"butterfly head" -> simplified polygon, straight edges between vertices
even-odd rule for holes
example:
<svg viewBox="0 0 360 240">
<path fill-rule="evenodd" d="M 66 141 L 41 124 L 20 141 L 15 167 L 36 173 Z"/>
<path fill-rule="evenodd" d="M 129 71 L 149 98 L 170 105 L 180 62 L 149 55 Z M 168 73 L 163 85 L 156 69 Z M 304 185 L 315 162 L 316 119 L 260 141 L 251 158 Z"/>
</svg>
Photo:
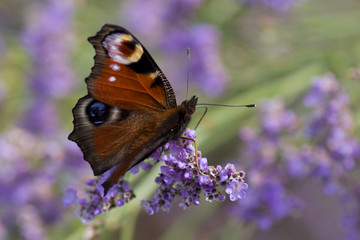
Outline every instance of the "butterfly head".
<svg viewBox="0 0 360 240">
<path fill-rule="evenodd" d="M 196 106 L 197 104 L 198 98 L 195 96 L 194 96 L 189 100 L 187 100 L 183 101 L 181 105 L 183 105 L 185 107 L 186 111 L 189 115 L 193 114 L 195 111 Z"/>
</svg>

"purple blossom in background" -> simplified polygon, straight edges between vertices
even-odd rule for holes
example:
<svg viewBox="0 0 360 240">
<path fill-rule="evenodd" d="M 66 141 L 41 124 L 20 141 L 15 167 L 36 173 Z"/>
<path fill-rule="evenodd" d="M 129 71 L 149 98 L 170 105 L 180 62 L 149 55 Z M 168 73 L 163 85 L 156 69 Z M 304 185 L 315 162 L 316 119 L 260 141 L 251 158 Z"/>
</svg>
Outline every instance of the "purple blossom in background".
<svg viewBox="0 0 360 240">
<path fill-rule="evenodd" d="M 62 216 L 63 212 L 59 198 L 60 192 L 55 189 L 56 184 L 59 182 L 64 173 L 74 174 L 75 170 L 72 170 L 63 164 L 67 156 L 64 151 L 64 146 L 55 140 L 46 139 L 33 134 L 25 129 L 13 128 L 3 133 L 0 137 L 0 159 L 2 166 L 0 170 L 0 209 L 1 213 L 0 220 L 5 229 L 18 229 L 21 235 L 21 239 L 46 239 L 47 237 L 42 226 L 49 226 L 59 220 Z M 77 176 L 82 176 L 78 172 Z"/>
<path fill-rule="evenodd" d="M 85 174 L 80 170 L 78 162 L 80 158 L 79 150 L 74 151 L 70 143 L 66 141 L 66 136 L 60 131 L 57 101 L 60 97 L 64 97 L 70 91 L 72 79 L 72 72 L 70 66 L 69 35 L 72 31 L 70 26 L 71 18 L 74 6 L 72 1 L 45 1 L 28 3 L 36 5 L 35 12 L 30 12 L 30 17 L 23 34 L 24 50 L 29 54 L 30 68 L 27 93 L 31 98 L 25 101 L 25 112 L 20 114 L 22 119 L 8 123 L 1 134 L 0 139 L 0 159 L 2 167 L 0 169 L 0 235 L 13 239 L 49 239 L 47 231 L 65 215 L 60 198 L 63 187 L 62 184 L 68 184 L 71 175 L 81 176 Z M 17 122 L 21 123 L 21 127 L 17 126 Z"/>
<path fill-rule="evenodd" d="M 171 0 L 173 1 L 169 1 L 169 3 L 166 14 L 166 18 L 170 24 L 170 25 L 174 25 L 183 23 L 187 21 L 205 1 L 203 0 Z"/>
<path fill-rule="evenodd" d="M 281 219 L 289 215 L 295 210 L 303 207 L 301 200 L 292 195 L 286 194 L 287 175 L 286 170 L 279 166 L 278 154 L 282 151 L 282 148 L 288 144 L 287 140 L 280 137 L 285 134 L 285 136 L 293 134 L 297 122 L 293 112 L 284 109 L 284 103 L 281 99 L 276 99 L 259 105 L 261 117 L 260 123 L 261 135 L 257 136 L 250 128 L 243 128 L 240 132 L 240 137 L 246 144 L 240 156 L 242 161 L 246 160 L 251 163 L 248 168 L 249 183 L 250 188 L 247 193 L 247 196 L 240 204 L 232 214 L 240 214 L 245 221 L 254 222 L 262 229 L 269 229 L 272 225 L 274 221 Z"/>
<path fill-rule="evenodd" d="M 242 171 L 237 171 L 233 164 L 228 164 L 224 167 L 219 166 L 208 166 L 206 158 L 202 158 L 199 150 L 197 153 L 199 168 L 195 157 L 195 150 L 192 141 L 183 139 L 166 143 L 163 150 L 159 149 L 153 153 L 151 157 L 156 161 L 160 158 L 160 161 L 166 164 L 160 167 L 161 171 L 155 181 L 159 186 L 156 190 L 154 196 L 149 200 L 142 200 L 141 204 L 150 216 L 160 210 L 169 211 L 173 201 L 176 197 L 180 197 L 180 201 L 179 206 L 184 209 L 188 209 L 191 205 L 200 205 L 200 195 L 203 191 L 206 200 L 210 202 L 215 201 L 224 201 L 226 197 L 219 191 L 222 189 L 229 195 L 231 201 L 236 201 L 245 197 L 248 186 L 244 181 L 245 173 Z M 109 191 L 106 196 L 102 197 L 104 189 L 101 185 L 111 174 L 111 169 L 99 180 L 90 180 L 87 184 L 93 188 L 86 191 L 86 198 L 77 199 L 75 190 L 69 188 L 63 198 L 64 205 L 68 206 L 72 204 L 76 204 L 78 215 L 83 222 L 91 220 L 97 215 L 105 212 L 114 207 L 119 207 L 128 202 L 135 196 L 128 184 L 122 179 L 113 187 Z M 195 130 L 187 130 L 184 134 L 186 137 L 195 138 Z M 162 151 L 167 152 L 160 157 Z M 148 170 L 149 166 L 144 168 Z"/>
<path fill-rule="evenodd" d="M 345 232 L 345 236 L 347 240 L 355 240 L 359 239 L 360 233 L 359 227 L 360 223 L 360 186 L 358 182 L 356 183 L 353 182 L 350 184 L 354 184 L 355 187 L 350 191 L 344 191 L 342 196 L 341 194 L 340 199 L 341 204 L 345 207 L 344 213 L 341 219 L 340 218 L 340 223 Z"/>
<path fill-rule="evenodd" d="M 48 0 L 42 7 L 41 11 L 37 11 L 32 15 L 32 19 L 29 23 L 27 28 L 24 32 L 23 39 L 25 45 L 25 49 L 30 55 L 33 65 L 33 70 L 29 79 L 29 85 L 35 94 L 42 95 L 45 97 L 62 97 L 70 92 L 73 86 L 73 74 L 70 65 L 70 49 L 72 38 L 71 23 L 74 6 L 73 1 L 69 0 L 62 1 Z"/>
<path fill-rule="evenodd" d="M 50 136 L 54 134 L 59 131 L 60 126 L 59 119 L 56 102 L 52 99 L 44 98 L 40 97 L 36 97 L 29 101 L 29 106 L 26 110 L 23 116 L 22 123 L 21 125 L 26 129 L 28 129 L 36 133 L 40 133 L 47 136 Z"/>
<path fill-rule="evenodd" d="M 59 125 L 56 120 L 58 117 L 56 110 L 55 100 L 69 93 L 73 86 L 74 81 L 70 63 L 70 49 L 72 37 L 71 22 L 74 7 L 73 0 L 68 0 L 62 1 L 48 0 L 42 5 L 37 7 L 37 11 L 33 13 L 27 27 L 24 32 L 23 39 L 25 49 L 29 55 L 32 65 L 32 69 L 28 81 L 28 85 L 32 94 L 32 100 L 28 103 L 29 105 L 23 116 L 21 123 L 22 126 L 36 133 L 40 133 L 48 136 L 54 134 L 55 129 L 59 129 Z"/>
<path fill-rule="evenodd" d="M 298 186 L 307 179 L 314 178 L 321 180 L 325 194 L 338 197 L 339 201 L 344 208 L 344 216 L 341 220 L 347 239 L 352 240 L 358 239 L 360 235 L 359 227 L 360 219 L 359 211 L 360 207 L 358 184 L 349 172 L 355 168 L 360 159 L 360 141 L 354 137 L 352 117 L 348 106 L 349 102 L 347 94 L 342 90 L 339 83 L 331 73 L 321 77 L 315 78 L 311 88 L 305 96 L 303 102 L 309 111 L 298 116 L 293 112 L 285 109 L 284 102 L 278 99 L 262 104 L 260 110 L 261 117 L 258 135 L 247 127 L 242 129 L 239 136 L 245 142 L 245 146 L 240 153 L 241 159 L 248 159 L 248 183 L 250 187 L 245 200 L 238 202 L 239 206 L 231 213 L 240 215 L 241 219 L 250 222 L 255 222 L 262 229 L 269 229 L 275 221 L 290 215 L 294 212 L 305 207 L 304 201 L 297 196 L 293 186 Z"/>
<path fill-rule="evenodd" d="M 192 79 L 196 80 L 196 84 L 208 95 L 215 96 L 219 95 L 224 92 L 228 81 L 226 70 L 220 60 L 220 54 L 218 50 L 219 42 L 219 34 L 218 30 L 215 26 L 208 24 L 196 24 L 198 25 L 193 25 L 186 30 L 182 29 L 173 29 L 169 34 L 166 41 L 163 45 L 171 52 L 178 54 L 188 48 L 191 48 L 190 71 L 191 80 Z M 183 75 L 183 73 L 187 71 L 184 67 L 177 70 L 179 76 Z"/>
<path fill-rule="evenodd" d="M 175 0 L 167 2 L 156 0 L 138 0 L 129 2 L 123 10 L 122 15 L 124 21 L 128 23 L 130 30 L 134 29 L 134 33 L 140 34 L 139 39 L 142 34 L 147 41 L 143 44 L 158 43 L 151 48 L 156 48 L 166 56 L 166 62 L 170 62 L 168 67 L 177 66 L 169 71 L 165 68 L 163 69 L 171 80 L 176 89 L 181 86 L 186 86 L 186 49 L 191 48 L 190 73 L 191 81 L 194 81 L 197 86 L 209 96 L 218 96 L 224 92 L 228 83 L 228 77 L 219 52 L 219 40 L 220 32 L 215 25 L 207 24 L 189 24 L 189 17 L 203 4 L 203 0 L 190 1 L 188 0 Z"/>
</svg>

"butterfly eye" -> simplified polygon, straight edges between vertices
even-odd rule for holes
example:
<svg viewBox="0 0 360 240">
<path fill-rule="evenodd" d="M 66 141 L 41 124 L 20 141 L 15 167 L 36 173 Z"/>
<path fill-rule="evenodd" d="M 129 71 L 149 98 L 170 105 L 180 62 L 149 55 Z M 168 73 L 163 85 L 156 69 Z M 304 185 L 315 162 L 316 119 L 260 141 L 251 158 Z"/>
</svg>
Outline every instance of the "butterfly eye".
<svg viewBox="0 0 360 240">
<path fill-rule="evenodd" d="M 94 100 L 87 106 L 86 111 L 87 115 L 89 118 L 90 122 L 91 122 L 96 125 L 102 124 L 103 123 L 108 119 L 110 111 L 110 107 L 107 105 L 101 102 Z"/>
</svg>

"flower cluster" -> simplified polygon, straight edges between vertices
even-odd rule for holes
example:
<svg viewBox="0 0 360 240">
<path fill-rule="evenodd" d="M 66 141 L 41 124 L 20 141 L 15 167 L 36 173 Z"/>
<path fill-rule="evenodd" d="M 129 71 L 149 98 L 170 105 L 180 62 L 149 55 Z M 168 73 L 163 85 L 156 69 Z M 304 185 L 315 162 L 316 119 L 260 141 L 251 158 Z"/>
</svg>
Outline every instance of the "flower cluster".
<svg viewBox="0 0 360 240">
<path fill-rule="evenodd" d="M 248 186 L 244 181 L 245 173 L 242 171 L 237 171 L 233 164 L 227 164 L 224 168 L 220 166 L 208 166 L 207 159 L 202 157 L 200 152 L 197 153 L 198 161 L 195 157 L 195 150 L 192 144 L 191 140 L 184 139 L 180 139 L 176 141 L 170 142 L 164 146 L 164 151 L 169 151 L 169 155 L 162 155 L 161 160 L 166 164 L 161 167 L 161 173 L 155 180 L 159 187 L 151 200 L 147 201 L 143 200 L 142 203 L 148 213 L 151 215 L 160 210 L 169 211 L 173 200 L 176 196 L 180 196 L 181 200 L 179 204 L 183 209 L 187 209 L 192 205 L 200 205 L 200 193 L 204 191 L 205 199 L 210 202 L 215 201 L 225 201 L 225 196 L 219 191 L 222 187 L 230 197 L 231 202 L 244 198 Z M 185 134 L 186 137 L 195 138 L 195 132 L 188 130 Z"/>
<path fill-rule="evenodd" d="M 173 201 L 177 196 L 181 198 L 179 206 L 186 210 L 192 205 L 199 205 L 202 191 L 206 201 L 224 201 L 226 197 L 220 190 L 223 189 L 229 196 L 231 201 L 236 201 L 244 198 L 248 185 L 244 182 L 245 173 L 242 171 L 237 171 L 233 164 L 228 164 L 224 167 L 218 166 L 209 166 L 206 158 L 202 157 L 200 151 L 197 152 L 197 157 L 195 157 L 195 150 L 192 140 L 181 138 L 177 140 L 169 142 L 155 151 L 151 157 L 156 160 L 160 159 L 165 165 L 161 166 L 161 172 L 155 181 L 159 186 L 156 190 L 154 196 L 149 200 L 142 200 L 141 204 L 146 210 L 148 214 L 152 215 L 160 210 L 169 211 Z M 63 199 L 64 205 L 67 206 L 77 203 L 78 215 L 83 221 L 93 220 L 94 216 L 105 212 L 114 207 L 118 207 L 128 202 L 135 196 L 128 183 L 122 179 L 103 197 L 103 189 L 101 185 L 108 177 L 111 172 L 111 169 L 98 181 L 89 181 L 88 185 L 92 187 L 87 192 L 86 198 L 77 198 L 75 190 L 69 188 Z M 183 135 L 187 138 L 195 139 L 195 131 L 191 130 L 187 130 Z M 150 168 L 147 162 L 142 166 L 146 171 Z M 136 165 L 131 171 L 133 174 L 139 170 Z"/>
<path fill-rule="evenodd" d="M 240 132 L 240 138 L 246 143 L 241 155 L 242 161 L 248 158 L 250 163 L 248 170 L 250 188 L 244 201 L 239 202 L 240 207 L 235 212 L 248 222 L 256 222 L 263 230 L 271 227 L 274 221 L 288 216 L 293 212 L 305 207 L 304 201 L 296 195 L 293 187 L 300 185 L 310 178 L 314 178 L 322 181 L 324 194 L 336 196 L 345 208 L 345 212 L 343 220 L 348 239 L 358 239 L 360 233 L 357 227 L 360 222 L 359 215 L 353 214 L 359 212 L 360 206 L 358 185 L 348 172 L 355 168 L 360 156 L 360 142 L 354 136 L 351 112 L 348 106 L 349 102 L 347 94 L 341 89 L 340 85 L 333 75 L 329 74 L 322 77 L 318 77 L 314 79 L 311 89 L 305 94 L 303 102 L 306 108 L 301 111 L 309 111 L 308 114 L 297 115 L 284 107 L 284 102 L 279 99 L 263 104 L 261 108 L 261 118 L 260 131 L 257 135 L 249 128 L 243 128 Z"/>
<path fill-rule="evenodd" d="M 121 179 L 110 189 L 108 193 L 104 196 L 104 190 L 101 184 L 105 181 L 111 172 L 112 171 L 108 171 L 102 178 L 95 180 L 89 180 L 85 183 L 90 187 L 86 190 L 86 198 L 78 198 L 76 190 L 72 188 L 68 188 L 62 199 L 65 207 L 67 207 L 74 204 L 78 204 L 75 214 L 81 219 L 83 223 L 93 220 L 95 216 L 108 211 L 114 207 L 119 207 L 130 201 L 135 196 L 131 188 L 127 182 Z"/>
</svg>

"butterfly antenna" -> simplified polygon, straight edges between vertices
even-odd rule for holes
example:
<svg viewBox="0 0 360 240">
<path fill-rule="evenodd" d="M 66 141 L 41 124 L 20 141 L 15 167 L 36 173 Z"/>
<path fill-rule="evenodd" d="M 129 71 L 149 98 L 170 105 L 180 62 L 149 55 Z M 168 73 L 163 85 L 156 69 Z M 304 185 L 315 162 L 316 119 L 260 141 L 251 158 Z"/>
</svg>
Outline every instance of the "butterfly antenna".
<svg viewBox="0 0 360 240">
<path fill-rule="evenodd" d="M 246 107 L 251 108 L 256 107 L 256 104 L 252 104 L 240 105 L 235 105 L 219 104 L 203 103 L 198 103 L 197 106 L 214 106 L 229 107 Z"/>
<path fill-rule="evenodd" d="M 198 122 L 195 127 L 195 131 L 196 130 L 202 120 L 205 116 L 208 110 L 209 109 L 205 106 L 195 106 L 198 108 L 204 108 L 205 109 L 204 112 Z"/>
<path fill-rule="evenodd" d="M 189 82 L 190 68 L 190 48 L 187 48 L 187 77 L 186 75 L 187 81 L 187 85 L 186 94 L 186 98 L 184 99 L 188 99 Z"/>
<path fill-rule="evenodd" d="M 255 107 L 257 106 L 255 104 L 241 105 L 235 105 L 219 104 L 204 103 L 200 103 L 195 106 L 198 108 L 204 108 L 205 110 L 203 114 L 199 120 L 195 127 L 195 131 L 196 130 L 200 123 L 202 121 L 206 114 L 208 110 L 208 107 L 206 106 L 213 106 L 230 107 L 246 107 L 250 108 Z"/>
</svg>

